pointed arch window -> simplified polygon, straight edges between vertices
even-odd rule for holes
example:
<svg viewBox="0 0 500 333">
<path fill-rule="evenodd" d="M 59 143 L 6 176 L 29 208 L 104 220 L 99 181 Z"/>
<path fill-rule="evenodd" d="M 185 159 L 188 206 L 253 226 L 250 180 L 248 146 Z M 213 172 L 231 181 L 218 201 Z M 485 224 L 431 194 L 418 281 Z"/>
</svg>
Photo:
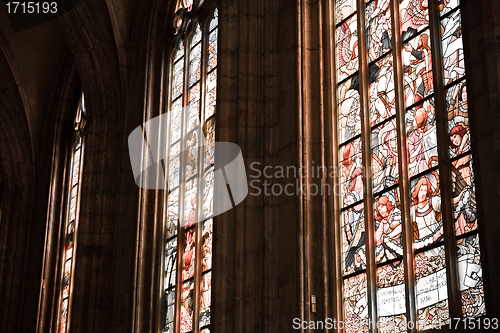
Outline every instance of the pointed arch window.
<svg viewBox="0 0 500 333">
<path fill-rule="evenodd" d="M 62 231 L 60 271 L 59 308 L 59 314 L 57 319 L 58 325 L 57 332 L 64 333 L 69 331 L 70 322 L 69 321 L 71 309 L 75 259 L 76 244 L 80 206 L 80 197 L 84 151 L 84 131 L 86 122 L 85 119 L 86 112 L 85 105 L 85 96 L 81 92 L 79 103 L 74 118 L 73 123 L 72 142 L 70 147 L 70 151 L 67 170 L 67 193 L 65 201 L 65 211 L 63 227 Z"/>
<path fill-rule="evenodd" d="M 212 232 L 214 161 L 215 120 L 216 110 L 217 76 L 218 12 L 214 1 L 184 0 L 178 2 L 177 9 L 173 20 L 174 40 L 169 59 L 169 87 L 167 97 L 168 127 L 167 136 L 168 162 L 166 166 L 168 178 L 168 187 L 164 217 L 164 264 L 162 282 L 162 301 L 164 305 L 162 330 L 169 333 L 210 332 L 211 308 L 212 254 Z"/>
<path fill-rule="evenodd" d="M 464 61 L 460 0 L 334 0 L 335 21 L 336 107 L 334 111 L 336 154 L 340 175 L 337 182 L 341 190 L 337 198 L 340 209 L 336 219 L 340 224 L 338 269 L 343 277 L 342 292 L 343 319 L 347 332 L 377 331 L 368 326 L 368 320 L 380 323 L 380 331 L 400 332 L 431 329 L 449 323 L 450 318 L 483 316 L 485 310 L 478 228 L 473 162 L 467 100 L 467 80 Z"/>
</svg>

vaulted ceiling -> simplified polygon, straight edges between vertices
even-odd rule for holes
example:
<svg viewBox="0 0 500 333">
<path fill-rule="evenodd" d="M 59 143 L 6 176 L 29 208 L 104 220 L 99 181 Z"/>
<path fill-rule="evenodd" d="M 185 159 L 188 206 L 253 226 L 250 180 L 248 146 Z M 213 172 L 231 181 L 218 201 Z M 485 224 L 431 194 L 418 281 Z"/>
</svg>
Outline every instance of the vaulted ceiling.
<svg viewBox="0 0 500 333">
<path fill-rule="evenodd" d="M 40 142 L 52 134 L 47 132 L 47 122 L 57 118 L 56 100 L 61 98 L 60 85 L 72 66 L 76 69 L 83 85 L 90 88 L 101 85 L 101 91 L 114 88 L 119 94 L 120 85 L 128 80 L 124 77 L 126 70 L 134 67 L 133 51 L 139 48 L 145 33 L 144 28 L 150 24 L 151 10 L 157 1 L 119 0 L 78 0 L 73 8 L 66 13 L 49 21 L 30 28 L 14 32 L 8 16 L 6 6 L 0 6 L 0 158 L 4 165 L 7 181 L 18 172 L 28 179 L 34 175 L 37 161 L 40 157 Z"/>
</svg>

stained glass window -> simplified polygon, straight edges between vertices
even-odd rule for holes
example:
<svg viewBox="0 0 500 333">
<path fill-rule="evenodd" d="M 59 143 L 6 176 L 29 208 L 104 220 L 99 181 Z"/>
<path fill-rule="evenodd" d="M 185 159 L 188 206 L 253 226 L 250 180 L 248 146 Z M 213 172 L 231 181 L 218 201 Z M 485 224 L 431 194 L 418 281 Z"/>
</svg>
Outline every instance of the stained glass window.
<svg viewBox="0 0 500 333">
<path fill-rule="evenodd" d="M 164 242 L 165 246 L 164 259 L 163 298 L 164 305 L 162 331 L 170 333 L 210 332 L 211 313 L 212 253 L 214 168 L 215 124 L 217 93 L 218 9 L 208 2 L 201 10 L 197 8 L 198 1 L 182 1 L 182 6 L 178 6 L 174 23 L 175 33 L 170 61 L 170 85 L 167 104 L 168 122 L 167 141 L 169 161 L 166 165 L 168 177 L 168 189 L 166 198 L 164 226 Z"/>
<path fill-rule="evenodd" d="M 479 239 L 476 194 L 467 97 L 467 83 L 462 37 L 461 6 L 459 0 L 428 1 L 424 0 L 333 0 L 335 16 L 335 68 L 336 98 L 334 135 L 338 165 L 338 214 L 341 249 L 337 267 L 343 274 L 343 313 L 346 332 L 365 332 L 370 329 L 362 319 L 378 323 L 381 332 L 405 332 L 414 328 L 419 331 L 446 325 L 451 318 L 480 316 L 485 314 L 484 296 Z M 462 304 L 460 313 L 452 304 Z"/>
<path fill-rule="evenodd" d="M 83 134 L 85 123 L 85 98 L 82 92 L 74 119 L 74 125 L 73 140 L 70 149 L 68 171 L 67 195 L 65 201 L 66 211 L 63 226 L 63 236 L 61 245 L 62 249 L 60 256 L 61 260 L 61 267 L 58 326 L 58 332 L 63 333 L 67 332 L 69 328 L 69 314 L 71 309 L 73 274 L 75 265 L 74 263 L 77 235 L 77 229 L 79 217 L 79 209 L 83 158 L 84 156 L 84 138 Z"/>
</svg>

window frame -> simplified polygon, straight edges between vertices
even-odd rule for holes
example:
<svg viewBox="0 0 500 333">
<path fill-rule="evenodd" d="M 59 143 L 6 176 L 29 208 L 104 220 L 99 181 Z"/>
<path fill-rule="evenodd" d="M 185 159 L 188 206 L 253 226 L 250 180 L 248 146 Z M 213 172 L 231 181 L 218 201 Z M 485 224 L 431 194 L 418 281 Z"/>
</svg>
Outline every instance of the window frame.
<svg viewBox="0 0 500 333">
<path fill-rule="evenodd" d="M 80 217 L 81 188 L 83 172 L 85 145 L 86 117 L 85 98 L 84 92 L 80 92 L 78 104 L 75 114 L 72 120 L 73 122 L 71 137 L 71 143 L 67 149 L 67 155 L 64 172 L 65 176 L 63 180 L 65 185 L 63 205 L 63 216 L 60 240 L 60 247 L 58 259 L 59 264 L 59 272 L 57 280 L 57 298 L 56 325 L 55 330 L 58 332 L 63 332 L 61 319 L 63 314 L 62 305 L 64 300 L 67 299 L 66 316 L 66 324 L 65 331 L 70 333 L 73 295 L 73 288 L 75 272 L 78 228 Z M 69 239 L 69 234 L 67 230 L 71 222 L 70 217 L 71 212 L 70 208 L 72 190 L 78 186 L 75 201 L 75 218 L 73 221 L 73 234 L 71 258 L 67 260 L 67 252 L 66 245 Z M 63 284 L 65 273 L 65 263 L 71 259 L 71 265 L 69 272 L 68 291 L 68 296 L 66 299 L 63 294 L 64 289 Z M 75 154 L 80 150 L 79 163 L 79 167 L 76 184 L 73 185 L 74 160 Z"/>
<path fill-rule="evenodd" d="M 410 217 L 410 187 L 411 180 L 408 173 L 405 114 L 412 105 L 406 103 L 404 93 L 403 63 L 402 56 L 403 44 L 401 33 L 400 1 L 390 0 L 392 50 L 383 54 L 378 60 L 388 56 L 393 57 L 394 65 L 394 85 L 396 97 L 396 113 L 398 149 L 398 184 L 393 186 L 398 188 L 400 193 L 400 207 L 402 215 L 402 239 L 405 280 L 406 321 L 412 321 L 416 323 L 418 319 L 416 301 L 415 256 L 430 248 L 445 247 L 449 318 L 463 318 L 458 266 L 457 241 L 469 236 L 480 237 L 482 222 L 478 220 L 476 229 L 457 236 L 453 214 L 451 163 L 457 160 L 457 156 L 450 158 L 449 153 L 446 100 L 446 90 L 450 87 L 466 82 L 470 76 L 467 71 L 461 78 L 445 84 L 442 57 L 441 18 L 437 0 L 428 0 L 429 26 L 415 34 L 412 38 L 416 38 L 425 30 L 430 32 L 432 55 L 432 73 L 434 85 L 434 91 L 431 95 L 435 102 L 439 165 L 436 169 L 440 175 L 440 192 L 442 203 L 444 238 L 419 250 L 414 250 L 412 221 Z M 371 129 L 382 124 L 371 126 L 370 115 L 369 64 L 373 62 L 368 59 L 368 47 L 366 43 L 366 31 L 365 10 L 372 1 L 356 0 L 356 9 L 353 15 L 356 19 L 358 36 L 364 36 L 358 39 L 358 70 L 360 85 L 361 140 L 363 167 L 371 172 L 364 172 L 363 183 L 364 224 L 366 235 L 374 235 L 374 200 L 378 195 L 385 194 L 385 190 L 374 192 L 372 188 L 372 164 Z M 327 33 L 333 41 L 331 48 L 331 67 L 332 107 L 329 120 L 333 132 L 326 136 L 331 144 L 333 165 L 337 169 L 342 159 L 339 148 L 350 140 L 341 143 L 338 134 L 339 104 L 338 85 L 344 81 L 337 79 L 337 29 L 350 15 L 336 23 L 336 0 L 332 0 L 330 4 L 331 12 L 329 19 L 331 23 Z M 336 193 L 333 199 L 333 228 L 334 241 L 332 252 L 335 263 L 335 273 L 334 297 L 336 308 L 335 313 L 341 320 L 345 320 L 344 297 L 344 280 L 346 276 L 355 275 L 364 273 L 344 274 L 342 235 L 342 211 L 343 207 L 341 193 Z M 377 287 L 377 269 L 387 265 L 392 261 L 376 262 L 375 253 L 376 246 L 373 236 L 365 238 L 367 287 L 368 319 L 378 322 Z M 460 11 L 463 22 L 464 0 L 443 17 Z M 339 177 L 335 177 L 333 186 L 337 189 L 341 186 Z M 480 241 L 481 263 L 485 263 L 484 250 Z M 472 158 L 473 151 L 470 147 L 468 152 L 463 154 Z M 420 173 L 416 176 L 426 176 L 432 169 Z M 407 331 L 417 331 L 416 327 Z M 484 317 L 484 314 L 472 318 Z M 376 328 L 369 332 L 378 332 Z"/>
<path fill-rule="evenodd" d="M 167 161 L 164 165 L 164 172 L 167 185 L 162 199 L 163 209 L 162 217 L 161 258 L 160 270 L 161 274 L 160 284 L 158 332 L 164 332 L 166 304 L 165 268 L 167 242 L 176 239 L 175 271 L 175 286 L 169 289 L 175 288 L 174 317 L 174 332 L 180 332 L 181 317 L 180 312 L 182 296 L 182 287 L 185 282 L 181 274 L 184 251 L 185 230 L 194 229 L 196 233 L 195 260 L 194 275 L 185 281 L 193 281 L 194 289 L 193 301 L 195 305 L 192 316 L 193 320 L 193 328 L 191 332 L 198 333 L 211 328 L 211 323 L 200 328 L 201 296 L 202 278 L 207 274 L 212 274 L 212 268 L 202 272 L 203 231 L 204 225 L 207 221 L 212 220 L 212 236 L 213 234 L 213 215 L 203 218 L 203 194 L 204 184 L 200 187 L 199 180 L 204 181 L 206 171 L 213 167 L 213 163 L 205 168 L 205 149 L 198 149 L 197 158 L 197 175 L 190 177 L 197 182 L 196 192 L 197 197 L 196 212 L 198 222 L 185 227 L 179 221 L 184 218 L 185 211 L 184 207 L 185 195 L 182 184 L 180 180 L 185 178 L 185 156 L 186 150 L 185 143 L 187 135 L 192 129 L 186 130 L 189 110 L 189 92 L 196 84 L 200 84 L 199 97 L 199 122 L 197 126 L 198 138 L 205 138 L 207 133 L 207 124 L 209 120 L 216 124 L 217 104 L 212 115 L 205 119 L 205 112 L 208 108 L 207 101 L 207 92 L 208 76 L 214 71 L 218 72 L 218 64 L 209 70 L 209 56 L 208 49 L 210 32 L 218 30 L 219 24 L 211 31 L 210 26 L 218 7 L 217 1 L 207 0 L 195 0 L 191 9 L 187 10 L 183 7 L 183 0 L 178 0 L 172 22 L 173 41 L 167 48 L 165 63 L 166 73 L 165 105 L 164 110 L 167 115 L 166 133 L 161 139 L 167 142 L 166 150 Z M 179 183 L 171 191 L 168 187 L 171 142 L 172 108 L 173 102 L 182 99 L 180 139 L 175 142 L 180 144 Z M 195 33 L 198 24 L 202 32 L 201 47 L 200 78 L 193 83 L 189 83 L 192 42 Z M 167 215 L 169 194 L 178 189 L 177 210 L 178 208 L 176 236 L 167 237 L 168 219 Z M 183 56 L 183 66 L 182 93 L 173 99 L 173 82 L 175 58 L 176 51 L 180 50 L 179 45 L 184 49 Z"/>
</svg>

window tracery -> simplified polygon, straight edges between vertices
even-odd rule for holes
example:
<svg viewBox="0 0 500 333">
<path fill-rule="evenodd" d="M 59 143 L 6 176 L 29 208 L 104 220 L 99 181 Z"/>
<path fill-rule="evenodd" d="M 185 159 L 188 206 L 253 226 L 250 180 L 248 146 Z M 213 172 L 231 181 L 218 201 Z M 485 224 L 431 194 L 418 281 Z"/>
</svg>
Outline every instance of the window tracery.
<svg viewBox="0 0 500 333">
<path fill-rule="evenodd" d="M 165 306 L 163 318 L 163 332 L 197 332 L 206 333 L 210 332 L 211 304 L 213 207 L 214 152 L 217 87 L 218 11 L 213 1 L 191 1 L 181 0 L 179 4 L 173 21 L 174 41 L 170 58 L 170 83 L 167 106 L 168 118 L 168 161 L 167 165 L 168 185 L 165 218 L 165 260 L 163 285 Z"/>
<path fill-rule="evenodd" d="M 467 90 L 461 24 L 460 0 L 335 0 L 335 43 L 337 107 L 335 111 L 339 160 L 340 212 L 337 217 L 341 228 L 344 321 L 351 324 L 346 328 L 346 332 L 364 332 L 370 329 L 362 320 L 380 321 L 383 331 L 401 332 L 413 329 L 406 324 L 413 321 L 419 331 L 443 325 L 451 318 L 480 316 L 485 314 L 473 165 L 470 148 L 471 139 L 467 103 Z M 462 303 L 459 307 L 453 307 L 450 302 Z M 458 278 L 459 286 L 452 282 Z"/>
</svg>

